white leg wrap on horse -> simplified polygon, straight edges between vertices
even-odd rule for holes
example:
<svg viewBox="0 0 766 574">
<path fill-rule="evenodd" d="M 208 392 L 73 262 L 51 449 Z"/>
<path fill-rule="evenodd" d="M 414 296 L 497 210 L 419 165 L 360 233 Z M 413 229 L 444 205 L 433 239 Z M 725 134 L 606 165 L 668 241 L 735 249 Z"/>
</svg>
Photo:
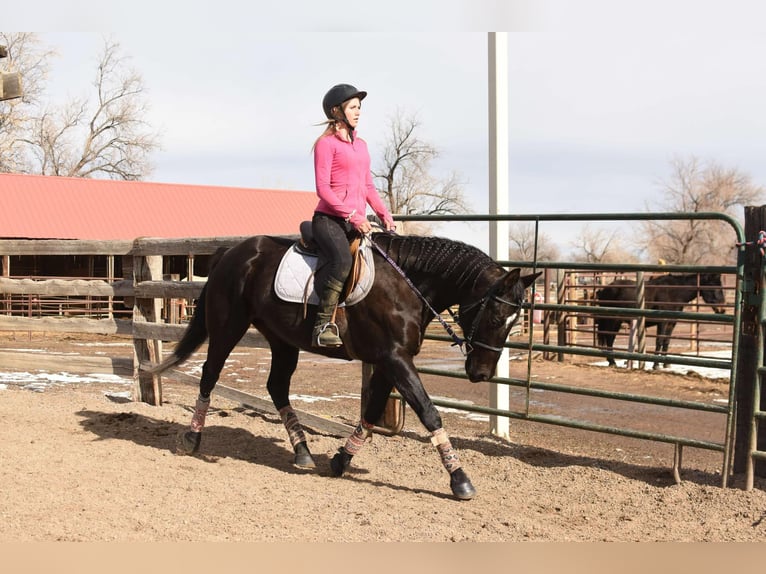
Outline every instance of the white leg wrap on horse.
<svg viewBox="0 0 766 574">
<path fill-rule="evenodd" d="M 307 441 L 306 437 L 298 418 L 292 407 L 289 405 L 280 409 L 279 412 L 281 419 L 286 429 L 292 446 L 295 447 L 298 443 Z"/>
<path fill-rule="evenodd" d="M 458 453 L 451 445 L 448 435 L 444 429 L 438 429 L 432 433 L 431 442 L 437 449 L 441 458 L 442 463 L 445 469 L 450 473 L 461 467 Z"/>
<path fill-rule="evenodd" d="M 343 449 L 350 455 L 356 455 L 361 449 L 367 439 L 371 437 L 374 425 L 369 423 L 363 419 L 361 419 L 354 431 L 349 437 Z"/>
<path fill-rule="evenodd" d="M 203 399 L 202 397 L 198 397 L 196 403 L 194 412 L 191 423 L 191 432 L 201 432 L 204 427 L 206 415 L 210 404 L 210 397 Z"/>
</svg>

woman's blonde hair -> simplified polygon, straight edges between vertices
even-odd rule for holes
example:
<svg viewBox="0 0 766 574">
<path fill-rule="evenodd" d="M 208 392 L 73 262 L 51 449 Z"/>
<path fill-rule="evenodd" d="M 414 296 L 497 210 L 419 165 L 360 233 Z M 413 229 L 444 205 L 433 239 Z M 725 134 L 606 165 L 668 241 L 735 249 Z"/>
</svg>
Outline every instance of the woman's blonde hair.
<svg viewBox="0 0 766 574">
<path fill-rule="evenodd" d="M 312 153 L 319 140 L 328 135 L 334 135 L 337 131 L 337 125 L 338 121 L 334 119 L 329 119 L 314 125 L 321 126 L 325 126 L 323 132 L 317 138 L 312 146 Z"/>
<path fill-rule="evenodd" d="M 314 125 L 321 126 L 325 126 L 323 131 L 315 141 L 311 148 L 313 152 L 319 140 L 328 135 L 335 135 L 338 131 L 338 124 L 344 121 L 340 118 L 337 117 L 328 119 Z M 341 114 L 345 112 L 345 108 L 351 100 L 348 100 L 332 109 L 338 108 Z"/>
</svg>

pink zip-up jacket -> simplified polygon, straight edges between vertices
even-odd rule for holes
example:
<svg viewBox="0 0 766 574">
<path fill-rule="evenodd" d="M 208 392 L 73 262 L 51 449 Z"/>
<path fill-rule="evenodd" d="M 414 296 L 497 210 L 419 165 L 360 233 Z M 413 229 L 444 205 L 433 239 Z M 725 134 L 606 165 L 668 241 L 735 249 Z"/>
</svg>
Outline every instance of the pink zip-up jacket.
<svg viewBox="0 0 766 574">
<path fill-rule="evenodd" d="M 356 226 L 366 220 L 366 208 L 368 203 L 383 222 L 393 222 L 393 219 L 374 186 L 372 178 L 370 156 L 366 142 L 359 137 L 355 137 L 353 143 L 344 140 L 333 134 L 319 138 L 314 149 L 314 160 L 316 188 L 319 199 L 316 211 L 346 219 Z"/>
</svg>

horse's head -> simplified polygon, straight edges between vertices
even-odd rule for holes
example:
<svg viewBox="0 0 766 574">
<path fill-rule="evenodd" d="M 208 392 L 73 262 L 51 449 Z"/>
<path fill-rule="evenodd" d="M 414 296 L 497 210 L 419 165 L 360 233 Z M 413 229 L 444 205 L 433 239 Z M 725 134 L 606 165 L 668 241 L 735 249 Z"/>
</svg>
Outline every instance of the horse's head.
<svg viewBox="0 0 766 574">
<path fill-rule="evenodd" d="M 707 304 L 711 305 L 715 313 L 719 314 L 723 314 L 727 311 L 724 306 L 726 302 L 724 292 L 722 286 L 721 275 L 716 273 L 700 274 L 700 291 L 703 299 Z"/>
<path fill-rule="evenodd" d="M 495 282 L 483 296 L 476 300 L 461 303 L 458 313 L 458 321 L 465 335 L 467 357 L 465 364 L 465 370 L 471 382 L 487 381 L 494 376 L 497 363 L 508 335 L 519 317 L 525 297 L 525 291 L 541 273 L 520 277 L 520 269 L 514 269 Z"/>
</svg>

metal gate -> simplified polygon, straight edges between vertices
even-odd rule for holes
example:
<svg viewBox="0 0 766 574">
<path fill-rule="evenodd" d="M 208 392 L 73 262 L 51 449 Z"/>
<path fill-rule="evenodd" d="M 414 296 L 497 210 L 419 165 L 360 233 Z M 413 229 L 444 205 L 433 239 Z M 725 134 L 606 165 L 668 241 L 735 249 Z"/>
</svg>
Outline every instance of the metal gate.
<svg viewBox="0 0 766 574">
<path fill-rule="evenodd" d="M 698 313 L 551 304 L 535 302 L 534 289 L 526 308 L 530 316 L 537 310 L 552 313 L 589 313 L 673 319 L 694 319 L 731 324 L 732 328 L 731 359 L 725 359 L 672 356 L 673 363 L 730 370 L 727 405 L 722 405 L 584 388 L 567 385 L 532 381 L 531 354 L 537 351 L 559 356 L 576 354 L 604 358 L 606 353 L 597 349 L 576 348 L 569 346 L 534 343 L 534 321 L 529 322 L 527 342 L 506 342 L 506 348 L 527 353 L 527 377 L 509 378 L 496 377 L 490 382 L 523 389 L 526 394 L 525 409 L 513 410 L 471 405 L 449 400 L 433 400 L 435 405 L 459 410 L 486 414 L 667 443 L 674 446 L 673 472 L 675 479 L 679 481 L 684 446 L 720 452 L 722 456 L 722 486 L 726 487 L 731 472 L 734 441 L 735 404 L 736 390 L 735 366 L 738 360 L 742 297 L 744 235 L 741 224 L 727 214 L 708 212 L 700 213 L 555 214 L 514 215 L 416 216 L 400 216 L 395 219 L 402 221 L 466 222 L 479 221 L 486 222 L 499 221 L 531 222 L 535 223 L 535 245 L 537 245 L 540 223 L 545 222 L 575 221 L 716 220 L 724 222 L 732 228 L 732 246 L 738 245 L 736 266 L 653 265 L 635 264 L 618 266 L 592 263 L 523 261 L 498 261 L 505 267 L 525 267 L 534 270 L 546 269 L 613 270 L 617 268 L 628 271 L 699 272 L 722 273 L 735 277 L 733 314 L 723 316 L 710 313 Z M 532 392 L 542 390 L 703 412 L 718 413 L 725 417 L 725 432 L 720 441 L 701 440 L 691 437 L 595 424 L 587 421 L 535 413 L 530 408 Z M 466 379 L 465 373 L 443 369 L 419 368 L 421 374 Z M 658 356 L 653 354 L 615 351 L 614 357 L 653 362 Z M 439 335 L 425 335 L 430 339 L 451 342 L 450 337 Z M 397 428 L 390 431 L 397 432 L 401 427 L 401 420 L 397 420 Z M 394 393 L 391 399 L 401 401 L 401 397 Z M 755 416 L 764 420 L 765 415 L 761 412 Z M 766 373 L 766 367 L 762 367 L 758 373 Z"/>
</svg>

